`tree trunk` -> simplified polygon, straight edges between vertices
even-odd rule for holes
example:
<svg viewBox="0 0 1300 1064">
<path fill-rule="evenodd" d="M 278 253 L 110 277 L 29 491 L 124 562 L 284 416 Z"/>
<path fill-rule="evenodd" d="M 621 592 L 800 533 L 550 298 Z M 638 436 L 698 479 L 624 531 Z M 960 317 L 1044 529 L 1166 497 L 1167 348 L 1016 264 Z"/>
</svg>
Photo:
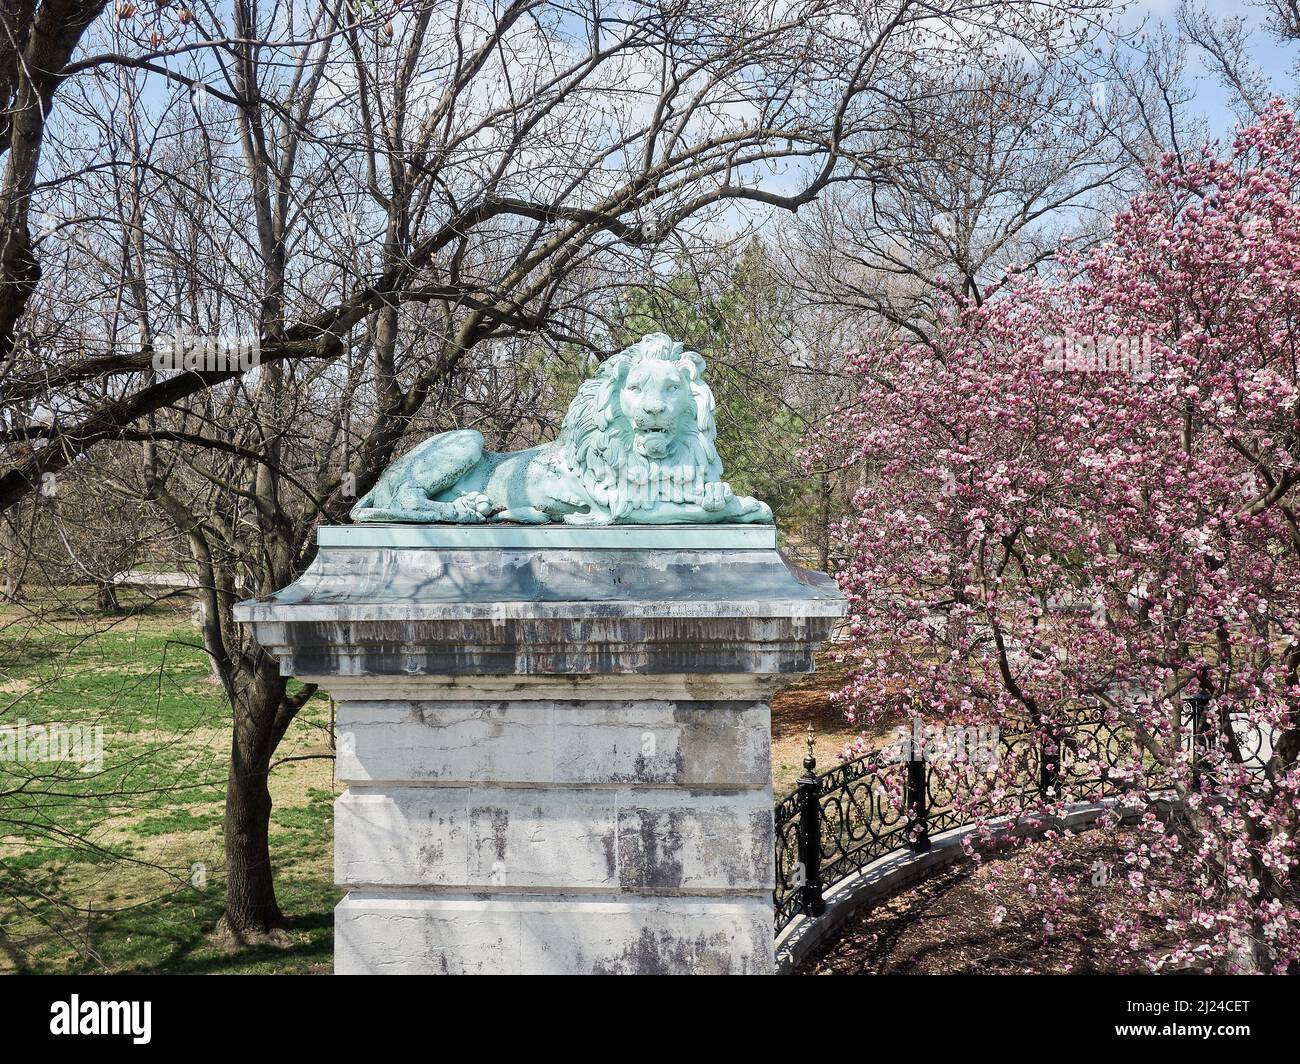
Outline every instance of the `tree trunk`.
<svg viewBox="0 0 1300 1064">
<path fill-rule="evenodd" d="M 27 563 L 27 556 L 20 544 L 20 538 L 15 529 L 18 518 L 18 511 L 16 507 L 14 512 L 0 519 L 0 563 L 3 567 L 3 584 L 2 595 L 4 600 L 15 602 L 22 601 L 22 585 Z"/>
<path fill-rule="evenodd" d="M 116 586 L 111 582 L 99 583 L 97 590 L 97 608 L 100 612 L 111 613 L 119 613 L 123 611 L 118 599 Z"/>
<path fill-rule="evenodd" d="M 275 896 L 269 845 L 269 822 L 272 806 L 268 783 L 270 759 L 274 749 L 268 722 L 275 719 L 275 707 L 249 705 L 243 697 L 236 701 L 230 766 L 224 820 L 227 885 L 223 930 L 236 946 L 255 942 L 286 923 Z"/>
<path fill-rule="evenodd" d="M 0 104 L 6 117 L 0 126 L 1 154 L 6 156 L 0 191 L 0 363 L 14 355 L 17 327 L 41 275 L 29 226 L 31 195 L 39 174 L 42 143 L 55 93 L 60 83 L 58 71 L 66 65 L 88 26 L 106 6 L 106 0 L 78 0 L 72 3 L 30 5 L 25 12 L 6 3 L 4 40 L 0 45 L 0 63 L 6 68 L 0 78 Z"/>
<path fill-rule="evenodd" d="M 236 599 L 237 574 L 232 567 L 216 564 L 206 535 L 208 530 L 163 484 L 149 483 L 150 496 L 188 537 L 199 580 L 199 621 L 205 647 L 233 711 L 231 751 L 224 819 L 226 871 L 226 903 L 219 933 L 231 947 L 262 943 L 286 923 L 275 896 L 269 845 L 269 823 L 272 807 L 268 783 L 271 758 L 301 706 L 315 693 L 315 686 L 307 685 L 292 697 L 286 697 L 288 679 L 280 675 L 278 662 L 255 644 L 241 644 L 241 627 L 234 622 L 230 612 Z M 271 565 L 261 586 L 272 589 L 292 580 L 293 569 L 277 554 L 280 570 Z M 221 557 L 235 557 L 235 551 L 227 547 Z"/>
<path fill-rule="evenodd" d="M 7 601 L 18 602 L 23 599 L 22 584 L 23 573 L 20 566 L 15 563 L 15 556 L 11 555 L 3 560 L 4 568 L 4 576 L 2 598 Z"/>
<path fill-rule="evenodd" d="M 829 572 L 830 566 L 830 536 L 832 487 L 828 474 L 822 474 L 819 485 L 820 501 L 818 547 L 818 569 L 823 572 Z"/>
</svg>

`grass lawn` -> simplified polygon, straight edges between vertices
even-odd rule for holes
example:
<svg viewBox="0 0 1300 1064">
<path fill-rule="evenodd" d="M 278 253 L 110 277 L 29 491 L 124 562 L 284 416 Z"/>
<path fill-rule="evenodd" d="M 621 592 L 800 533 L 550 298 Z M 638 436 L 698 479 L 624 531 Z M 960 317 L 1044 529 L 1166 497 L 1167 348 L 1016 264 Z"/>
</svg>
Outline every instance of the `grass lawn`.
<svg viewBox="0 0 1300 1064">
<path fill-rule="evenodd" d="M 291 923 L 286 946 L 228 953 L 212 937 L 223 907 L 224 876 L 221 826 L 230 725 L 229 708 L 189 621 L 189 602 L 179 595 L 152 606 L 128 591 L 121 597 L 134 611 L 122 619 L 94 614 L 92 599 L 76 606 L 40 602 L 0 608 L 0 730 L 56 723 L 103 728 L 103 769 L 0 759 L 0 972 L 324 972 L 330 969 L 333 906 L 340 895 L 332 885 L 332 801 L 336 791 L 331 760 L 290 761 L 272 772 L 272 846 L 279 900 Z M 304 708 L 277 756 L 327 753 L 329 702 L 319 695 Z"/>
</svg>

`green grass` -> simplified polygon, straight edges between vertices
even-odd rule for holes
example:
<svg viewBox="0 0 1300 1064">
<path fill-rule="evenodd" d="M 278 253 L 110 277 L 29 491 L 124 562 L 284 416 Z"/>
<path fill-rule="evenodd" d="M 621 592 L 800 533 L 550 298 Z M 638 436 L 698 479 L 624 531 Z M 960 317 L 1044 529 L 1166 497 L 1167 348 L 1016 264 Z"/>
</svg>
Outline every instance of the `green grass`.
<svg viewBox="0 0 1300 1064">
<path fill-rule="evenodd" d="M 289 761 L 273 770 L 271 844 L 280 904 L 290 922 L 285 944 L 230 952 L 213 936 L 223 907 L 224 877 L 221 825 L 229 744 L 230 710 L 189 621 L 189 604 L 182 595 L 156 605 L 128 592 L 121 596 L 132 612 L 122 618 L 99 616 L 84 602 L 45 602 L 0 608 L 0 729 L 70 723 L 103 730 L 103 767 L 0 759 L 0 971 L 55 972 L 328 972 L 332 947 L 332 909 L 341 894 L 332 886 L 332 763 L 321 759 Z M 327 749 L 328 702 L 318 696 L 306 705 L 276 756 L 322 753 Z"/>
</svg>

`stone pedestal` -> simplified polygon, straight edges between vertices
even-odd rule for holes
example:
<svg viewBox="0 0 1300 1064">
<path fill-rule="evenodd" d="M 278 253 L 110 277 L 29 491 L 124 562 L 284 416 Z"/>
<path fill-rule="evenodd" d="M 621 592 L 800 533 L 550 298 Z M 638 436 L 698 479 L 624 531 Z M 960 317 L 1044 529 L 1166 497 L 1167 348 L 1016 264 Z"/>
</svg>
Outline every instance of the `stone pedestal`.
<svg viewBox="0 0 1300 1064">
<path fill-rule="evenodd" d="M 321 529 L 317 560 L 298 582 L 265 601 L 242 603 L 237 613 L 288 674 L 320 685 L 339 702 L 337 774 L 348 788 L 335 804 L 336 880 L 349 891 L 336 910 L 335 966 L 338 973 L 769 973 L 773 962 L 773 848 L 769 696 L 789 674 L 806 672 L 845 605 L 831 580 L 787 565 L 768 526 L 614 528 L 371 525 Z"/>
</svg>

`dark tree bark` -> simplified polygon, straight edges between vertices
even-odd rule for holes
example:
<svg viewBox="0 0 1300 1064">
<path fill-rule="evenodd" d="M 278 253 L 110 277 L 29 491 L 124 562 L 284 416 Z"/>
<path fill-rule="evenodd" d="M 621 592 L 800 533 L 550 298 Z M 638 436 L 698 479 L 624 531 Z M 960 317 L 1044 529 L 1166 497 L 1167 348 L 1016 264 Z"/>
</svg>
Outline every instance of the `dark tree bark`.
<svg viewBox="0 0 1300 1064">
<path fill-rule="evenodd" d="M 271 758 L 283 733 L 277 734 L 277 722 L 282 714 L 265 712 L 268 705 L 283 709 L 285 680 L 280 676 L 260 676 L 247 695 L 235 700 L 231 759 L 224 817 L 227 893 L 221 931 L 235 944 L 246 945 L 285 925 L 285 920 L 276 897 L 269 843 L 269 831 L 272 802 L 268 786 Z M 292 714 L 283 721 L 285 727 L 292 718 Z"/>
<path fill-rule="evenodd" d="M 118 599 L 116 586 L 110 582 L 102 582 L 97 586 L 96 603 L 98 611 L 109 613 L 119 613 L 123 611 Z"/>
<path fill-rule="evenodd" d="M 106 6 L 105 0 L 50 0 L 40 5 L 34 0 L 2 0 L 0 7 L 0 123 L 0 149 L 7 157 L 0 193 L 0 365 L 14 353 L 16 329 L 41 275 L 28 224 L 31 194 L 37 178 L 42 142 L 60 76 L 88 26 Z"/>
</svg>

